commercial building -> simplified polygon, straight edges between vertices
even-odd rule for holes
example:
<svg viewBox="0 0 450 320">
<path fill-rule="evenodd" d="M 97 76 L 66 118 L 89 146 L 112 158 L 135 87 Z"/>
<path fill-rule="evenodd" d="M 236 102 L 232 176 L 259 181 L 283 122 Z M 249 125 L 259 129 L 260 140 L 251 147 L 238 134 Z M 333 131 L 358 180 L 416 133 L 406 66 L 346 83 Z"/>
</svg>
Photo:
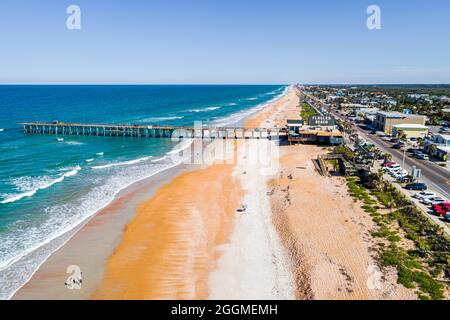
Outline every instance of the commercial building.
<svg viewBox="0 0 450 320">
<path fill-rule="evenodd" d="M 339 145 L 343 143 L 343 134 L 337 129 L 336 120 L 333 116 L 327 115 L 317 115 L 309 118 L 308 125 L 304 125 L 303 120 L 288 120 L 286 125 L 287 129 L 288 139 L 290 143 L 296 142 L 301 143 L 314 143 L 328 145 Z"/>
<path fill-rule="evenodd" d="M 430 155 L 443 161 L 449 161 L 448 156 L 450 153 L 450 135 L 447 135 L 442 134 L 438 135 L 435 135 L 431 141 L 427 141 L 424 146 L 425 151 L 429 153 Z"/>
<path fill-rule="evenodd" d="M 302 128 L 304 124 L 304 121 L 302 120 L 289 120 L 291 119 L 287 120 L 287 128 L 288 132 L 299 132 L 300 128 Z"/>
<path fill-rule="evenodd" d="M 399 133 L 403 133 L 405 134 L 407 139 L 414 138 L 423 138 L 427 136 L 430 129 L 426 126 L 418 124 L 397 124 L 399 125 L 394 125 L 392 130 L 392 134 L 395 138 Z"/>
<path fill-rule="evenodd" d="M 411 115 L 399 112 L 390 112 L 378 111 L 374 120 L 374 125 L 377 130 L 385 132 L 387 134 L 392 134 L 392 132 L 394 125 L 405 124 L 412 124 L 425 125 L 426 117 L 422 115 Z"/>
</svg>

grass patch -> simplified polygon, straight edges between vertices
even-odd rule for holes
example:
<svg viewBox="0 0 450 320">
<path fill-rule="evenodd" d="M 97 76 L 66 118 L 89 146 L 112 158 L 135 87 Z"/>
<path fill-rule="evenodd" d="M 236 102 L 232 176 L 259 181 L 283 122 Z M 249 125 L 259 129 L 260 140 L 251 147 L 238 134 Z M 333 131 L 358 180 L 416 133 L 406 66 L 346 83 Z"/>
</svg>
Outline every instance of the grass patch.
<svg viewBox="0 0 450 320">
<path fill-rule="evenodd" d="M 427 219 L 409 200 L 394 187 L 386 182 L 376 183 L 365 184 L 355 177 L 348 177 L 347 182 L 348 190 L 352 197 L 363 202 L 362 209 L 371 216 L 378 227 L 378 231 L 372 232 L 372 236 L 385 240 L 390 244 L 380 243 L 380 259 L 383 265 L 396 267 L 398 274 L 398 282 L 408 288 L 416 288 L 419 299 L 428 299 L 439 300 L 444 298 L 444 282 L 438 280 L 443 276 L 446 281 L 450 280 L 450 241 L 440 228 Z M 396 245 L 403 240 L 401 235 L 394 229 L 399 227 L 403 232 L 405 238 L 413 241 L 415 247 L 411 250 L 407 250 Z M 383 215 L 379 214 L 380 205 L 392 211 Z M 398 227 L 392 228 L 393 223 Z"/>
<path fill-rule="evenodd" d="M 302 103 L 300 106 L 301 109 L 300 114 L 301 118 L 307 123 L 310 117 L 318 114 L 316 110 L 311 106 L 307 103 Z"/>
</svg>

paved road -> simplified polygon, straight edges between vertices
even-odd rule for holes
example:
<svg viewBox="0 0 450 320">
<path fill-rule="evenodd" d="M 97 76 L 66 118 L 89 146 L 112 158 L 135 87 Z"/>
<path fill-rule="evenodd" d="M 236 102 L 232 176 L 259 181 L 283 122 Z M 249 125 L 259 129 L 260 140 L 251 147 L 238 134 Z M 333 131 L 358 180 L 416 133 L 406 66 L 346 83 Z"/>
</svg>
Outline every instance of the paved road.
<svg viewBox="0 0 450 320">
<path fill-rule="evenodd" d="M 413 165 L 422 170 L 422 172 L 420 180 L 429 186 L 429 190 L 450 200 L 450 186 L 448 183 L 450 180 L 450 171 L 441 167 L 434 163 L 426 160 L 419 160 L 414 158 L 410 158 L 403 150 L 394 149 L 390 143 L 381 139 L 378 135 L 369 135 L 370 130 L 366 130 L 362 127 L 355 125 L 356 130 L 368 141 L 372 142 L 378 148 L 384 152 L 390 153 L 394 161 L 403 165 L 403 159 L 405 159 L 404 169 L 411 171 Z M 411 197 L 414 193 L 402 188 L 398 184 L 394 183 L 397 188 L 406 195 L 409 195 L 416 205 L 421 208 L 427 217 L 442 227 L 450 235 L 450 229 L 448 224 L 439 217 L 431 214 L 429 209 Z M 347 122 L 349 121 L 332 109 L 332 114 L 336 117 Z M 323 105 L 323 102 L 313 96 L 307 95 L 307 96 Z M 387 175 L 384 177 L 393 182 L 392 178 Z"/>
<path fill-rule="evenodd" d="M 428 184 L 430 188 L 435 189 L 434 191 L 438 192 L 450 200 L 450 171 L 430 161 L 424 160 L 420 160 L 410 157 L 406 153 L 405 162 L 405 169 L 411 172 L 412 166 L 415 166 L 422 171 L 420 180 Z M 378 135 L 370 135 L 368 130 L 366 130 L 356 125 L 355 127 L 362 136 L 367 140 L 372 142 L 382 151 L 392 154 L 393 160 L 400 164 L 403 164 L 403 150 L 393 149 L 390 143 L 381 139 Z M 347 122 L 349 121 L 332 109 L 332 114 L 336 117 Z M 323 101 L 313 96 L 307 94 L 305 95 L 322 105 L 323 105 Z"/>
<path fill-rule="evenodd" d="M 450 171 L 428 160 L 421 160 L 410 157 L 406 152 L 405 159 L 405 170 L 411 171 L 412 167 L 415 166 L 421 170 L 421 180 L 425 182 L 433 189 L 437 189 L 436 191 L 443 194 L 446 198 L 450 199 L 450 185 L 448 184 L 450 181 Z M 394 161 L 402 165 L 403 161 L 404 151 L 392 148 L 392 144 L 383 140 L 378 135 L 370 135 L 369 131 L 357 126 L 357 129 L 362 136 L 368 141 L 370 141 L 376 145 L 379 149 L 392 155 Z"/>
</svg>

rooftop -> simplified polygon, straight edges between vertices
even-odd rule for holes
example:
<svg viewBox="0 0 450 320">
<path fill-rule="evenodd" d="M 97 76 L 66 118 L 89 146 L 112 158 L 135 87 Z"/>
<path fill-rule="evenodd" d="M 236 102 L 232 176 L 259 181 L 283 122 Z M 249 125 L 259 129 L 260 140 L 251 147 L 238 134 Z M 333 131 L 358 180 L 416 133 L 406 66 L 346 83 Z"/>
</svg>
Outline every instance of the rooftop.
<svg viewBox="0 0 450 320">
<path fill-rule="evenodd" d="M 287 123 L 290 124 L 303 124 L 304 122 L 304 120 L 298 119 L 287 119 Z"/>
<path fill-rule="evenodd" d="M 446 140 L 450 140 L 450 135 L 448 134 L 438 134 L 438 136 L 440 136 Z"/>
<path fill-rule="evenodd" d="M 450 147 L 438 146 L 437 145 L 437 149 L 438 149 L 447 153 L 450 153 Z"/>
<path fill-rule="evenodd" d="M 395 118 L 402 118 L 410 116 L 410 115 L 403 113 L 395 111 L 387 112 L 389 111 L 380 111 L 377 113 L 386 116 L 384 117 Z"/>
<path fill-rule="evenodd" d="M 395 128 L 404 129 L 430 129 L 427 126 L 418 124 L 397 124 L 399 125 L 394 125 Z"/>
</svg>

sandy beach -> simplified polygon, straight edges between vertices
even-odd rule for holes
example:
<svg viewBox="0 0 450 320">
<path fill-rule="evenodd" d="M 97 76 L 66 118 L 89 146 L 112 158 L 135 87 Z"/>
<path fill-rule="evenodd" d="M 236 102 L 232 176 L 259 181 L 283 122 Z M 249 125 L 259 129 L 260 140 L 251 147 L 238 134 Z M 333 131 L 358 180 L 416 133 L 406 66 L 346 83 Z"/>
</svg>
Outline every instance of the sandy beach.
<svg viewBox="0 0 450 320">
<path fill-rule="evenodd" d="M 211 144 L 212 150 L 227 148 L 226 158 L 215 158 L 207 164 L 182 167 L 136 185 L 90 221 L 65 245 L 48 259 L 28 283 L 15 295 L 15 299 L 49 298 L 58 299 L 343 299 L 415 299 L 414 292 L 396 284 L 396 270 L 383 270 L 381 285 L 374 289 L 367 285 L 371 268 L 377 264 L 370 232 L 375 227 L 370 218 L 348 194 L 343 177 L 322 177 L 315 170 L 311 160 L 327 150 L 321 147 L 310 145 L 278 145 L 277 141 L 264 140 L 216 141 Z M 295 88 L 290 86 L 286 94 L 246 121 L 245 127 L 283 127 L 287 118 L 299 119 L 299 99 Z M 68 290 L 63 286 L 66 278 L 65 267 L 70 264 L 78 264 L 83 268 L 83 290 Z"/>
<path fill-rule="evenodd" d="M 228 150 L 233 150 L 229 164 L 216 164 L 181 175 L 159 190 L 154 197 L 140 206 L 133 221 L 126 228 L 122 242 L 108 262 L 103 280 L 92 299 L 101 299 L 287 299 L 293 297 L 287 258 L 271 222 L 270 201 L 266 194 L 266 183 L 268 178 L 278 171 L 273 167 L 275 152 L 261 152 L 264 159 L 251 159 L 252 155 L 275 146 L 275 142 L 267 140 L 246 140 L 235 142 L 226 142 Z M 295 103 L 296 95 L 292 87 L 286 95 L 274 102 L 267 108 L 282 108 L 289 103 Z M 245 127 L 255 127 L 264 112 L 246 122 Z M 213 149 L 222 149 L 223 141 L 215 141 Z"/>
</svg>

